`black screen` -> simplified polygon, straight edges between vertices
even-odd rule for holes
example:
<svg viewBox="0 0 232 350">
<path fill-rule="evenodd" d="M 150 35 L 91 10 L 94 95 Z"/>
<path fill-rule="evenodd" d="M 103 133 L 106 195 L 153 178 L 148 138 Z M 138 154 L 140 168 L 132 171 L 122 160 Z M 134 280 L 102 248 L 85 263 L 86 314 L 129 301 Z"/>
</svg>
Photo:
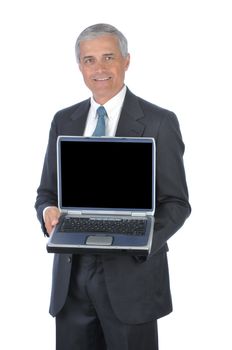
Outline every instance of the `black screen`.
<svg viewBox="0 0 232 350">
<path fill-rule="evenodd" d="M 61 203 L 61 207 L 66 208 L 77 208 L 138 209 L 152 209 L 152 167 L 154 166 L 152 160 L 152 143 L 120 142 L 100 141 L 72 141 L 61 141 L 60 147 L 61 155 L 60 171 L 61 175 L 60 183 Z"/>
</svg>

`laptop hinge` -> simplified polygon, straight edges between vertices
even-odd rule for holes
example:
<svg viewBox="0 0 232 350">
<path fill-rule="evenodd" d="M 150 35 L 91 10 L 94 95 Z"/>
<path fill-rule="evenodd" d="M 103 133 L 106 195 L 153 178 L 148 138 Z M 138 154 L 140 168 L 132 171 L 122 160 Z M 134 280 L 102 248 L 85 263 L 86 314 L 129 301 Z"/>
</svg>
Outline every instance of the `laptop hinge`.
<svg viewBox="0 0 232 350">
<path fill-rule="evenodd" d="M 74 210 L 76 211 L 68 210 L 67 213 L 69 215 L 81 215 L 82 213 L 82 211 L 78 211 Z"/>
<path fill-rule="evenodd" d="M 139 217 L 143 216 L 146 216 L 146 213 L 144 212 L 133 212 L 132 211 L 131 216 L 141 216 Z"/>
<path fill-rule="evenodd" d="M 65 212 L 69 215 L 74 215 L 72 216 L 79 215 L 95 215 L 99 214 L 108 215 L 124 215 L 136 217 L 144 217 L 148 214 L 145 212 L 122 212 L 118 211 L 114 212 L 98 211 L 95 212 L 91 211 L 81 210 L 83 211 L 75 211 L 69 210 Z"/>
</svg>

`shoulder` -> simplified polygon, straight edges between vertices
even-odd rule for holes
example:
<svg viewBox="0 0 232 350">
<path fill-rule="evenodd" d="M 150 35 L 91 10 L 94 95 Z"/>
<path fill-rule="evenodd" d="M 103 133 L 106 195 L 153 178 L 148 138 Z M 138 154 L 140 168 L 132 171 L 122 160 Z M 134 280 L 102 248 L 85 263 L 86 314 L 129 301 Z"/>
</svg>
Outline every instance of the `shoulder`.
<svg viewBox="0 0 232 350">
<path fill-rule="evenodd" d="M 164 115 L 162 116 L 168 115 L 172 115 L 173 113 L 173 112 L 169 110 L 157 105 L 142 98 L 138 96 L 133 93 L 128 89 L 127 88 L 126 100 L 127 100 L 129 104 L 134 105 L 135 101 L 136 101 L 144 112 L 148 112 L 157 114 L 158 115 Z"/>
<path fill-rule="evenodd" d="M 84 108 L 88 109 L 90 105 L 90 99 L 86 99 L 86 100 L 79 102 L 75 104 L 62 109 L 55 113 L 54 120 L 56 121 L 64 119 L 68 120 L 67 119 L 68 117 L 73 118 L 75 118 L 75 116 L 81 113 Z"/>
<path fill-rule="evenodd" d="M 174 112 L 146 100 L 134 94 L 128 89 L 126 97 L 127 99 L 127 107 L 129 106 L 133 106 L 132 108 L 134 111 L 139 109 L 140 110 L 140 114 L 143 115 L 144 121 L 148 122 L 149 124 L 153 122 L 158 124 L 169 121 L 174 123 L 178 123 L 177 117 L 176 116 Z"/>
<path fill-rule="evenodd" d="M 173 112 L 167 109 L 150 102 L 140 97 L 137 97 L 138 101 L 140 105 L 144 111 L 154 113 L 161 116 L 164 116 L 173 114 Z"/>
</svg>

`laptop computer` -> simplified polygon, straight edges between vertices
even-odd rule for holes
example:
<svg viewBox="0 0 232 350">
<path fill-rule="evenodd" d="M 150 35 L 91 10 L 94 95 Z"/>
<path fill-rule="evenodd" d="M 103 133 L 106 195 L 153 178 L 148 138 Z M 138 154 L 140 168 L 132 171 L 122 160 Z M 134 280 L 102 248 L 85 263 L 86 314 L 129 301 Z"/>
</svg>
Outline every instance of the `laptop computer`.
<svg viewBox="0 0 232 350">
<path fill-rule="evenodd" d="M 153 138 L 107 137 L 59 136 L 57 141 L 58 202 L 61 213 L 59 222 L 54 229 L 47 243 L 47 251 L 53 253 L 101 254 L 105 253 L 128 254 L 143 256 L 148 256 L 151 248 L 154 224 L 155 200 L 155 142 Z"/>
</svg>

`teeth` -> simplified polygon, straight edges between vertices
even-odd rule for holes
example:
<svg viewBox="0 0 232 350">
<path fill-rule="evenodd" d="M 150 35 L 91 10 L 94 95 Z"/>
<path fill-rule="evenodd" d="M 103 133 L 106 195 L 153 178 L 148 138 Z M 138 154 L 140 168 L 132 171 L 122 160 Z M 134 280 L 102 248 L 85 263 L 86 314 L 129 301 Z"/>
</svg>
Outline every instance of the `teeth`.
<svg viewBox="0 0 232 350">
<path fill-rule="evenodd" d="M 110 79 L 110 77 L 106 78 L 96 78 L 93 80 L 98 81 L 105 81 Z"/>
</svg>

